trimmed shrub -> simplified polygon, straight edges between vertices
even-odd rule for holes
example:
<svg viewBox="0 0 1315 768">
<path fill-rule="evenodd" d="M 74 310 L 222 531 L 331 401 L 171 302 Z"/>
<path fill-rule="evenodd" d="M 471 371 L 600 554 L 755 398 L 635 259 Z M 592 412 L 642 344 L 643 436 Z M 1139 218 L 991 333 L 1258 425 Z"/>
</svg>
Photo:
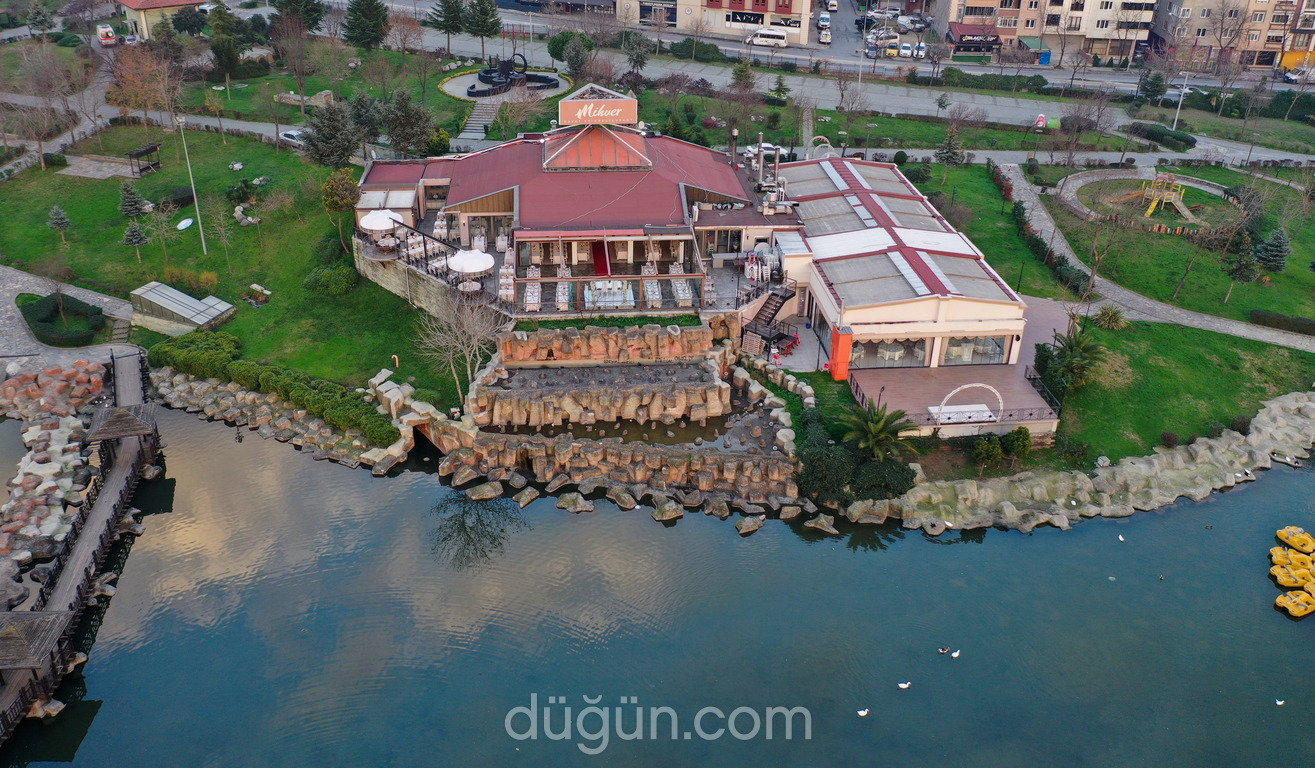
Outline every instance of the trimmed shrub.
<svg viewBox="0 0 1315 768">
<path fill-rule="evenodd" d="M 1157 123 L 1132 122 L 1124 128 L 1130 134 L 1153 141 L 1164 146 L 1181 151 L 1196 146 L 1196 139 L 1192 134 L 1182 131 L 1176 131 Z"/>
<path fill-rule="evenodd" d="M 1250 321 L 1255 324 L 1308 335 L 1315 335 L 1315 320 L 1301 317 L 1294 317 L 1259 309 L 1250 311 Z"/>
<path fill-rule="evenodd" d="M 329 297 L 340 297 L 351 291 L 355 286 L 359 276 L 356 269 L 349 263 L 341 262 L 334 265 L 315 267 L 305 278 L 304 287 L 309 291 L 317 295 Z"/>
<path fill-rule="evenodd" d="M 312 249 L 316 261 L 321 265 L 327 266 L 336 264 L 343 259 L 346 253 L 343 249 L 341 240 L 335 235 L 326 235 L 316 242 Z"/>
<path fill-rule="evenodd" d="M 190 187 L 183 186 L 172 189 L 167 196 L 163 196 L 156 204 L 162 205 L 167 203 L 172 206 L 177 210 L 190 206 L 194 203 L 194 198 Z"/>
<path fill-rule="evenodd" d="M 270 74 L 270 66 L 268 62 L 262 59 L 260 60 L 243 62 L 238 65 L 230 79 L 234 81 L 264 77 Z M 210 70 L 205 75 L 205 80 L 210 83 L 221 84 L 225 82 L 224 74 L 217 70 Z"/>
<path fill-rule="evenodd" d="M 1233 417 L 1230 423 L 1230 429 L 1243 435 L 1249 434 L 1251 423 L 1251 417 L 1246 415 L 1238 415 Z"/>
<path fill-rule="evenodd" d="M 1166 431 L 1161 433 L 1160 440 L 1162 446 L 1172 449 L 1179 446 L 1181 442 L 1179 435 L 1171 431 Z"/>
<path fill-rule="evenodd" d="M 842 444 L 831 444 L 824 416 L 816 409 L 806 409 L 799 421 L 803 440 L 799 443 L 796 454 L 801 463 L 795 477 L 801 494 L 813 498 L 820 505 L 846 505 L 852 500 L 851 494 L 845 490 L 851 481 L 858 462 L 852 452 Z"/>
<path fill-rule="evenodd" d="M 23 305 L 20 310 L 31 330 L 38 340 L 47 345 L 69 347 L 85 346 L 92 341 L 96 332 L 104 328 L 106 321 L 102 309 L 68 295 L 51 294 Z M 88 329 L 61 329 L 58 324 L 61 317 L 61 301 L 64 318 L 80 317 L 87 319 Z"/>
<path fill-rule="evenodd" d="M 908 160 L 908 154 L 903 150 L 899 150 L 894 154 L 893 161 L 898 167 L 904 165 Z"/>
<path fill-rule="evenodd" d="M 1026 457 L 1032 449 L 1032 439 L 1028 427 L 1020 426 L 1015 429 L 1001 436 L 1000 440 L 1003 451 L 1007 455 L 1020 460 Z"/>
<path fill-rule="evenodd" d="M 1225 429 L 1225 426 L 1220 422 L 1214 421 L 1208 426 L 1207 435 L 1210 438 L 1217 438 L 1221 436 Z"/>
<path fill-rule="evenodd" d="M 995 435 L 987 435 L 976 441 L 972 451 L 973 461 L 981 466 L 997 463 L 1003 458 L 1004 452 L 1000 439 Z"/>
<path fill-rule="evenodd" d="M 903 171 L 904 174 L 909 181 L 916 184 L 929 182 L 931 178 L 931 168 L 925 164 L 921 164 Z"/>
<path fill-rule="evenodd" d="M 64 154 L 47 152 L 42 155 L 45 164 L 48 169 L 67 167 L 68 163 L 67 159 Z"/>
<path fill-rule="evenodd" d="M 913 487 L 916 473 L 905 463 L 889 458 L 879 462 L 875 461 L 866 461 L 855 470 L 851 484 L 851 489 L 856 499 L 888 499 L 900 496 Z"/>
</svg>

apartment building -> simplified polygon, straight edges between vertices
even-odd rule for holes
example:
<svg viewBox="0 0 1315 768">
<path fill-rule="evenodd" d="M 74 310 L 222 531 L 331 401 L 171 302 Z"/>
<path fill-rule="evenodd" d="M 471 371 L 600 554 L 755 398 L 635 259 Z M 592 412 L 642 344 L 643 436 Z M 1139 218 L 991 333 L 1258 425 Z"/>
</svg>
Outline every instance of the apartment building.
<svg viewBox="0 0 1315 768">
<path fill-rule="evenodd" d="M 615 0 L 616 17 L 629 24 L 659 25 L 669 27 L 688 35 L 701 28 L 702 35 L 730 36 L 744 39 L 759 27 L 784 31 L 790 44 L 805 45 L 810 39 L 812 5 L 815 0 Z"/>
<path fill-rule="evenodd" d="M 1148 40 L 1156 4 L 1155 0 L 950 0 L 938 4 L 937 29 L 955 38 L 956 29 L 962 31 L 972 26 L 990 27 L 999 38 L 1000 47 L 1007 50 L 1011 46 L 1039 51 L 1047 48 L 1055 55 L 1048 63 L 1061 64 L 1060 57 L 1079 52 L 1103 58 L 1132 56 L 1137 43 Z"/>
<path fill-rule="evenodd" d="M 1281 13 L 1288 13 L 1293 17 L 1289 37 L 1280 61 L 1281 68 L 1286 69 L 1315 66 L 1315 0 L 1299 0 L 1295 2 L 1289 0 L 1278 4 L 1277 10 Z"/>
<path fill-rule="evenodd" d="M 1039 52 L 1043 47 L 1040 40 L 1043 9 L 1047 0 L 942 0 L 934 5 L 934 28 L 954 46 L 957 55 L 961 48 L 972 48 L 974 53 L 989 54 L 1000 50 L 1023 49 Z"/>
<path fill-rule="evenodd" d="M 1106 59 L 1110 57 L 1132 57 L 1138 43 L 1147 41 L 1151 32 L 1156 4 L 1156 0 L 1046 0 L 1045 14 L 1042 22 L 1046 40 L 1053 50 L 1079 51 Z"/>
<path fill-rule="evenodd" d="M 1161 0 L 1153 25 L 1153 41 L 1156 49 L 1170 56 L 1177 66 L 1190 71 L 1216 70 L 1223 65 L 1256 69 L 1299 66 L 1311 47 L 1311 32 L 1315 32 L 1315 0 Z M 1304 20 L 1298 6 L 1312 8 Z M 1301 32 L 1301 23 L 1306 23 L 1305 31 Z"/>
</svg>

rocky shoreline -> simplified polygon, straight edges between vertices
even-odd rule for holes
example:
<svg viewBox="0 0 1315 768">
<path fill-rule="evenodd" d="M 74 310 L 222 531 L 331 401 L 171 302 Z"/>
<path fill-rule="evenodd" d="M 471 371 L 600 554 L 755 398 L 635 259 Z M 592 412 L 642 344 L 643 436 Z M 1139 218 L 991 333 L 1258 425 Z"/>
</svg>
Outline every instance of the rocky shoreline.
<svg viewBox="0 0 1315 768">
<path fill-rule="evenodd" d="M 95 470 L 89 465 L 90 448 L 84 443 L 93 410 L 92 402 L 102 394 L 105 370 L 101 364 L 79 359 L 66 369 L 53 365 L 36 372 L 12 362 L 5 370 L 7 378 L 0 384 L 0 415 L 23 422 L 22 438 L 27 451 L 17 466 L 17 474 L 8 482 L 9 496 L 0 509 L 0 556 L 22 566 L 56 554 L 71 531 L 83 501 L 82 493 L 91 481 Z M 19 595 L 0 595 L 11 602 Z M 7 587 L 10 579 L 0 579 Z"/>
</svg>

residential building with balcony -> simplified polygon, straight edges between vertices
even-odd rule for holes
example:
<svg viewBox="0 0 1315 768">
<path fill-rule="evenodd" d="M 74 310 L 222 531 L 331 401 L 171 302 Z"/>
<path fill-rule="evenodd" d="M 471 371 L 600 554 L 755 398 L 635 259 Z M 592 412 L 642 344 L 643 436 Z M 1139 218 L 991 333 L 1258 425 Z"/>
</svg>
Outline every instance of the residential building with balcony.
<svg viewBox="0 0 1315 768">
<path fill-rule="evenodd" d="M 1298 2 L 1273 0 L 1161 0 L 1153 24 L 1153 45 L 1185 71 L 1216 71 L 1222 66 L 1262 69 L 1297 66 L 1310 44 L 1310 34 L 1302 38 L 1297 27 L 1300 16 Z M 1315 12 L 1311 12 L 1311 25 L 1315 28 Z M 1299 38 L 1303 41 L 1301 46 L 1294 45 Z"/>
<path fill-rule="evenodd" d="M 1137 44 L 1148 40 L 1152 28 L 1156 0 L 1044 0 L 1046 4 L 1042 25 L 1046 41 L 1052 50 L 1070 52 L 1099 56 L 1103 59 L 1131 57 L 1135 53 Z"/>
<path fill-rule="evenodd" d="M 933 26 L 953 48 L 952 58 L 963 61 L 974 60 L 988 60 L 1010 50 L 1026 50 L 1034 54 L 1032 63 L 1048 63 L 1049 56 L 1040 39 L 1044 0 L 946 0 L 936 4 Z"/>
</svg>

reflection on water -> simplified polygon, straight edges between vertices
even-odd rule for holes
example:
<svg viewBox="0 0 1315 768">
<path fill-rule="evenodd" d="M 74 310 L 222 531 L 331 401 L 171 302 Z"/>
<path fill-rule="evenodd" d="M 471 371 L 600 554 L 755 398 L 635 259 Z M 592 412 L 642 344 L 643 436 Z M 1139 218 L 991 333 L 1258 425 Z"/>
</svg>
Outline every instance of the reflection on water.
<svg viewBox="0 0 1315 768">
<path fill-rule="evenodd" d="M 144 483 L 136 503 L 151 514 L 126 563 L 85 670 L 86 699 L 101 702 L 71 761 L 82 766 L 688 765 L 1075 766 L 1253 766 L 1315 754 L 1315 709 L 1304 670 L 1315 635 L 1315 620 L 1296 623 L 1275 612 L 1266 556 L 1276 528 L 1292 523 L 1315 529 L 1315 472 L 1283 469 L 1225 495 L 1119 521 L 1092 520 L 1073 531 L 951 533 L 934 544 L 918 531 L 864 527 L 837 539 L 774 522 L 745 540 L 728 523 L 693 514 L 669 529 L 599 499 L 593 514 L 568 515 L 542 499 L 513 517 L 501 505 L 470 507 L 438 483 L 421 456 L 386 480 L 319 461 L 270 440 L 234 441 L 230 429 L 167 411 L 160 416 L 175 491 Z M 571 741 L 513 741 L 504 734 L 504 717 L 533 694 L 563 696 L 578 710 L 584 696 L 636 696 L 644 707 L 671 706 L 689 719 L 701 707 L 804 706 L 813 714 L 812 740 L 613 741 L 601 757 L 585 757 Z M 0 755 L 4 765 L 69 759 L 46 739 L 65 739 L 53 726 L 28 722 Z M 958 660 L 935 652 L 943 645 L 963 649 Z"/>
<path fill-rule="evenodd" d="M 489 561 L 503 553 L 507 539 L 511 534 L 531 528 L 521 509 L 510 499 L 503 498 L 486 501 L 474 501 L 462 494 L 449 494 L 429 511 L 440 520 L 433 532 L 433 550 L 451 569 L 460 570 L 486 566 Z"/>
</svg>

